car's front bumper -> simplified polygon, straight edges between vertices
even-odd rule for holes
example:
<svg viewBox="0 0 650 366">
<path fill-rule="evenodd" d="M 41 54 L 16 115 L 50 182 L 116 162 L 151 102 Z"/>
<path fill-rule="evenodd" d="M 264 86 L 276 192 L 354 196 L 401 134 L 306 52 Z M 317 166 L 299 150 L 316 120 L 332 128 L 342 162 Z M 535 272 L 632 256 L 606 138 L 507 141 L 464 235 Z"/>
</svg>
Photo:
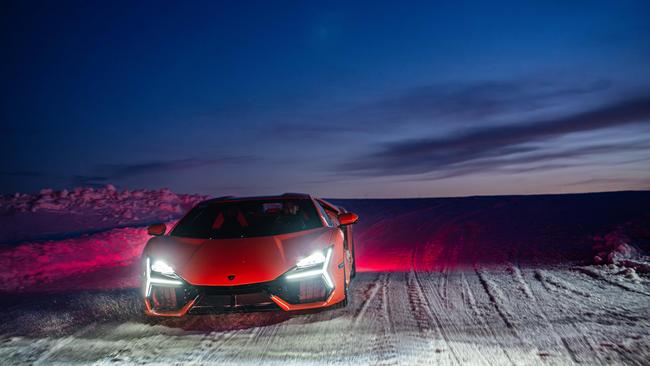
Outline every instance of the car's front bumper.
<svg viewBox="0 0 650 366">
<path fill-rule="evenodd" d="M 145 304 L 145 314 L 153 316 L 182 316 L 188 314 L 201 314 L 240 311 L 254 311 L 277 310 L 281 309 L 287 311 L 302 310 L 326 307 L 340 301 L 340 294 L 337 286 L 330 288 L 325 283 L 321 277 L 307 278 L 299 281 L 287 280 L 282 276 L 278 279 L 269 282 L 234 286 L 195 286 L 185 282 L 180 286 L 153 285 L 149 294 L 144 300 Z"/>
</svg>

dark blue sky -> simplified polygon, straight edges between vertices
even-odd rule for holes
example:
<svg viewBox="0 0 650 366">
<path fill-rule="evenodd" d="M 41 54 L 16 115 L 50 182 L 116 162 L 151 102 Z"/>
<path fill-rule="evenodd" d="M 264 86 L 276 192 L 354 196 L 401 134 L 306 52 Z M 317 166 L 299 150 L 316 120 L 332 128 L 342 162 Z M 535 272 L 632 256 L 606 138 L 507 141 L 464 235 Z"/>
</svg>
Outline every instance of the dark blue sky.
<svg viewBox="0 0 650 366">
<path fill-rule="evenodd" d="M 389 197 L 570 192 L 650 188 L 650 1 L 554 1 L 381 3 L 251 2 L 152 2 L 110 1 L 4 2 L 1 6 L 2 76 L 0 190 L 4 193 L 111 183 L 126 188 L 170 187 L 175 191 L 242 195 L 301 190 L 329 197 Z"/>
</svg>

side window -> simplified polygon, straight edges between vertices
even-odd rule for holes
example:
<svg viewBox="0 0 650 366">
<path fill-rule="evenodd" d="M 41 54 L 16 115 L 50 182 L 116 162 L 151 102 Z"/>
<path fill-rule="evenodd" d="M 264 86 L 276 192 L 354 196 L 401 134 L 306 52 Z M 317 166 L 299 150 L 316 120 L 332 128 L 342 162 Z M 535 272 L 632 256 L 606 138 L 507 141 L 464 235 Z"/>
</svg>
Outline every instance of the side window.
<svg viewBox="0 0 650 366">
<path fill-rule="evenodd" d="M 334 226 L 332 221 L 330 217 L 321 205 L 317 202 L 315 202 L 317 208 L 319 212 L 324 218 L 327 223 L 327 225 L 331 227 Z"/>
</svg>

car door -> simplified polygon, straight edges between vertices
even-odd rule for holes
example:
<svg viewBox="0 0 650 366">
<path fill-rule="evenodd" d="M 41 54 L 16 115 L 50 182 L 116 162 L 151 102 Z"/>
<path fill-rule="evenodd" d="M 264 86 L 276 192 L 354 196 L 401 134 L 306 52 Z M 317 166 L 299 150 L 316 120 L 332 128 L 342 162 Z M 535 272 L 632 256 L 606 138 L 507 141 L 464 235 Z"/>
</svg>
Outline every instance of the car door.
<svg viewBox="0 0 650 366">
<path fill-rule="evenodd" d="M 335 227 L 339 227 L 343 232 L 344 236 L 344 240 L 343 244 L 345 255 L 345 259 L 344 263 L 346 276 L 346 282 L 349 283 L 351 279 L 352 267 L 353 259 L 354 261 L 353 250 L 351 240 L 352 237 L 351 228 L 348 224 L 348 226 L 340 227 L 340 224 L 338 218 L 339 213 L 342 213 L 338 209 L 331 205 L 321 200 L 317 200 L 328 216 Z"/>
</svg>

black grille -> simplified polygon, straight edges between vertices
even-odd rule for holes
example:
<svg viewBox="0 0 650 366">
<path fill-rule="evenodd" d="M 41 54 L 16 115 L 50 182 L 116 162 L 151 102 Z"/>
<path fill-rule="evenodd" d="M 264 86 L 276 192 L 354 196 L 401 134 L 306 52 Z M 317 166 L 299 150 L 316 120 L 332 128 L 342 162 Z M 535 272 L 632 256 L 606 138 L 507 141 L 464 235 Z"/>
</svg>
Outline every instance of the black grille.
<svg viewBox="0 0 650 366">
<path fill-rule="evenodd" d="M 270 299 L 273 294 L 291 304 L 296 304 L 323 301 L 331 294 L 331 290 L 325 284 L 322 278 L 319 276 L 295 281 L 289 281 L 281 277 L 276 280 L 263 283 L 234 286 L 194 286 L 186 284 L 182 287 L 174 288 L 176 304 L 165 303 L 164 306 L 154 307 L 155 310 L 177 310 L 197 297 L 197 301 L 190 310 L 190 314 L 205 314 L 219 312 L 276 310 L 281 309 Z"/>
<path fill-rule="evenodd" d="M 291 304 L 297 304 L 321 301 L 325 301 L 332 291 L 328 288 L 327 288 L 321 276 L 313 278 L 309 278 L 298 281 L 283 281 L 283 285 L 276 288 L 274 294 Z"/>
<path fill-rule="evenodd" d="M 172 310 L 177 310 L 181 308 L 190 301 L 196 297 L 197 293 L 196 289 L 190 286 L 178 287 L 170 287 L 153 285 L 152 290 L 150 303 L 154 310 L 161 310 L 165 311 Z"/>
<path fill-rule="evenodd" d="M 190 311 L 193 314 L 200 314 L 227 311 L 247 311 L 276 310 L 280 308 L 270 299 L 271 294 L 270 289 L 272 287 L 270 283 L 263 283 L 259 284 L 255 284 L 235 286 L 195 286 L 200 298 Z"/>
<path fill-rule="evenodd" d="M 271 283 L 257 283 L 253 284 L 234 286 L 193 286 L 200 294 L 217 295 L 228 295 L 245 294 L 262 292 L 266 292 L 269 287 Z"/>
</svg>

